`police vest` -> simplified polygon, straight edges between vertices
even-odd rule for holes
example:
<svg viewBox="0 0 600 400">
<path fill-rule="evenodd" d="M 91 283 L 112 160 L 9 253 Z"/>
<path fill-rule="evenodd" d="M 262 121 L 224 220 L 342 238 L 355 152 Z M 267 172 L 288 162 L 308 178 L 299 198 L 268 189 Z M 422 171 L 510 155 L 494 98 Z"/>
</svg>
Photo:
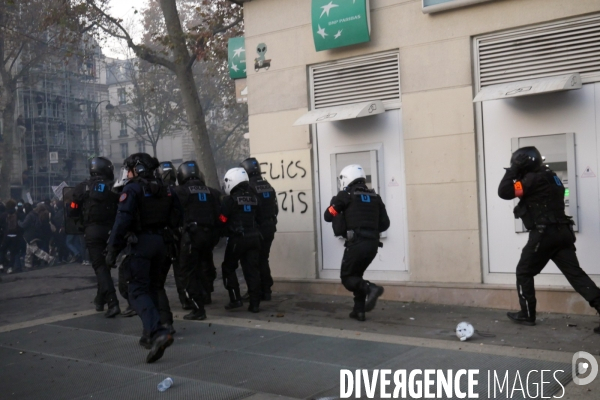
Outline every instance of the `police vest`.
<svg viewBox="0 0 600 400">
<path fill-rule="evenodd" d="M 86 183 L 85 197 L 83 203 L 83 223 L 85 227 L 91 224 L 96 224 L 112 226 L 116 217 L 118 205 L 118 195 L 112 192 L 108 182 L 102 179 L 95 178 Z"/>
<path fill-rule="evenodd" d="M 256 230 L 257 228 L 255 221 L 257 213 L 258 201 L 255 195 L 250 192 L 245 191 L 230 195 L 234 203 L 234 207 L 228 221 L 228 229 L 239 234 L 252 232 Z"/>
<path fill-rule="evenodd" d="M 139 225 L 142 231 L 150 229 L 163 229 L 168 226 L 169 222 L 170 212 L 173 206 L 173 199 L 169 188 L 158 181 L 154 180 L 148 181 L 140 180 L 140 184 L 142 188 L 142 195 L 139 204 Z"/>
<path fill-rule="evenodd" d="M 531 230 L 540 225 L 549 225 L 561 223 L 570 223 L 570 218 L 565 215 L 564 208 L 564 197 L 565 189 L 559 177 L 552 170 L 548 170 L 536 173 L 541 175 L 537 181 L 540 187 L 531 188 L 530 191 L 536 192 L 535 196 L 522 198 L 515 210 L 515 216 L 521 218 L 526 228 Z"/>
<path fill-rule="evenodd" d="M 347 208 L 344 211 L 347 229 L 352 230 L 360 228 L 367 229 L 378 230 L 379 226 L 379 212 L 381 199 L 374 191 L 364 187 L 355 187 L 350 190 L 351 201 Z"/>
<path fill-rule="evenodd" d="M 179 187 L 178 193 L 180 194 L 180 199 L 184 208 L 184 224 L 195 223 L 201 226 L 206 226 L 210 227 L 214 226 L 216 218 L 215 199 L 209 188 L 197 181 L 187 181 L 184 185 Z"/>
<path fill-rule="evenodd" d="M 249 181 L 250 186 L 256 193 L 261 209 L 261 223 L 269 221 L 275 221 L 275 218 L 278 214 L 278 203 L 276 194 L 274 189 L 267 180 L 259 179 L 261 180 Z"/>
</svg>

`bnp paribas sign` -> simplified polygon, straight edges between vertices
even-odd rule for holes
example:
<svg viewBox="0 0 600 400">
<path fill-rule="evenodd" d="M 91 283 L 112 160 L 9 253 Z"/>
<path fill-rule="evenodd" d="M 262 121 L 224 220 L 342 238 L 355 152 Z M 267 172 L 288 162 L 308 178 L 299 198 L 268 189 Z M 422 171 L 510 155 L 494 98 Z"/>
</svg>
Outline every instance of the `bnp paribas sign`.
<svg viewBox="0 0 600 400">
<path fill-rule="evenodd" d="M 370 17 L 369 0 L 312 0 L 312 23 L 313 35 L 316 51 L 320 51 L 347 46 L 370 41 Z"/>
</svg>

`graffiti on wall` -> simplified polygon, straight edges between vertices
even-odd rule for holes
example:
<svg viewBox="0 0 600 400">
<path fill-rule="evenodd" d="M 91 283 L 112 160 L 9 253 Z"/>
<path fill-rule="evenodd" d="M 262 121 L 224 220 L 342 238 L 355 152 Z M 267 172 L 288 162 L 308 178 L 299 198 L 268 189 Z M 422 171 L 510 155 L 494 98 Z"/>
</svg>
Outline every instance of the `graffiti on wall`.
<svg viewBox="0 0 600 400">
<path fill-rule="evenodd" d="M 260 162 L 263 178 L 270 182 L 277 194 L 279 204 L 278 231 L 283 232 L 312 231 L 314 227 L 313 216 L 313 203 L 310 150 L 306 149 L 283 152 L 252 155 Z"/>
</svg>

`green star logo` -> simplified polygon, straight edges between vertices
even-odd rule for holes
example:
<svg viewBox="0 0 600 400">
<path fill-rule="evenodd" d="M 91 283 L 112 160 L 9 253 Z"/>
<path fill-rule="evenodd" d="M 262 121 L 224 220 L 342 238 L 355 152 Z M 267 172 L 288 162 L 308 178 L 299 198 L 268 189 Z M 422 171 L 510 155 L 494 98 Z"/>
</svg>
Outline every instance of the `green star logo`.
<svg viewBox="0 0 600 400">
<path fill-rule="evenodd" d="M 312 0 L 312 21 L 313 35 L 316 51 L 326 50 L 370 41 L 370 21 L 369 0 Z"/>
</svg>

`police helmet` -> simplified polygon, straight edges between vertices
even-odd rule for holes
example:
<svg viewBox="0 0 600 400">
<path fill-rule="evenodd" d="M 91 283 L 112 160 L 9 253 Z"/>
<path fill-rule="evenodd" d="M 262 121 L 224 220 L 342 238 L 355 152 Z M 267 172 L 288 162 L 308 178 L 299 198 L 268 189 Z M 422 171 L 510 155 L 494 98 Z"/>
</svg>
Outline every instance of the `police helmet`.
<svg viewBox="0 0 600 400">
<path fill-rule="evenodd" d="M 180 186 L 185 183 L 189 180 L 198 180 L 204 183 L 205 179 L 204 174 L 201 172 L 199 167 L 195 161 L 186 161 L 180 165 L 177 171 L 177 180 Z"/>
<path fill-rule="evenodd" d="M 93 157 L 89 162 L 89 172 L 92 177 L 101 177 L 105 178 L 109 180 L 114 180 L 114 167 L 111 161 L 104 157 Z"/>
<path fill-rule="evenodd" d="M 360 165 L 356 164 L 352 164 L 343 168 L 340 173 L 339 178 L 341 189 L 345 189 L 346 188 L 360 179 L 366 181 L 366 176 L 364 170 Z"/>
<path fill-rule="evenodd" d="M 542 167 L 544 159 L 541 154 L 536 147 L 532 146 L 524 147 L 517 150 L 512 154 L 511 161 L 511 167 L 515 166 L 517 170 L 522 173 L 533 172 L 538 171 Z"/>
<path fill-rule="evenodd" d="M 233 189 L 241 183 L 249 181 L 247 172 L 242 168 L 233 168 L 228 170 L 224 177 L 223 189 L 226 194 L 229 195 Z"/>
<path fill-rule="evenodd" d="M 168 161 L 164 161 L 166 162 L 161 162 L 157 170 L 158 176 L 162 179 L 165 184 L 176 184 L 176 177 L 175 168 L 172 162 Z"/>
<path fill-rule="evenodd" d="M 260 176 L 261 174 L 261 170 L 260 165 L 256 159 L 256 158 L 251 157 L 253 158 L 248 158 L 241 163 L 240 165 L 246 172 L 250 177 L 256 176 Z"/>
<path fill-rule="evenodd" d="M 141 177 L 152 178 L 154 170 L 159 166 L 158 160 L 146 153 L 136 153 L 129 156 L 124 162 L 124 166 L 129 170 L 134 172 Z"/>
</svg>

